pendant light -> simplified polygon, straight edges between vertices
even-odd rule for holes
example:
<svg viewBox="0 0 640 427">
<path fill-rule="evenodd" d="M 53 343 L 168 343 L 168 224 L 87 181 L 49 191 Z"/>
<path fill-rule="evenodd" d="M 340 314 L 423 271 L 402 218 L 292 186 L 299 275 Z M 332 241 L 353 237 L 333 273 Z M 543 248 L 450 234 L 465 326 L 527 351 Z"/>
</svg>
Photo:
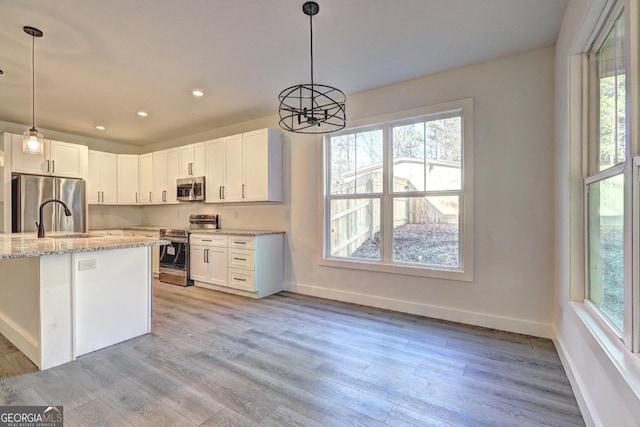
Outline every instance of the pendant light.
<svg viewBox="0 0 640 427">
<path fill-rule="evenodd" d="M 43 36 L 43 32 L 35 27 L 25 26 L 23 28 L 24 32 L 32 37 L 32 128 L 23 134 L 23 152 L 31 154 L 42 154 L 44 150 L 44 137 L 35 127 L 35 70 L 34 51 L 35 37 L 39 38 Z"/>
<path fill-rule="evenodd" d="M 346 123 L 345 108 L 346 97 L 342 91 L 330 86 L 314 83 L 313 64 L 313 36 L 312 17 L 319 12 L 319 5 L 315 2 L 305 2 L 302 8 L 304 14 L 309 16 L 311 41 L 310 45 L 311 69 L 311 83 L 292 86 L 282 91 L 279 96 L 279 103 L 280 126 L 284 129 L 295 133 L 312 134 L 319 134 L 333 132 L 344 128 Z"/>
</svg>

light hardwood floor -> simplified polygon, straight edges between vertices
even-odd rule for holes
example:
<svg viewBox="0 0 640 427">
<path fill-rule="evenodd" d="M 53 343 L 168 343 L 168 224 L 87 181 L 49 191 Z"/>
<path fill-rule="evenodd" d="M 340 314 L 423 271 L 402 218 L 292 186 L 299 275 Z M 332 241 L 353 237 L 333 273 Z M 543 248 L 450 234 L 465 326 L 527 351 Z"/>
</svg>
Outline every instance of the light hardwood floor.
<svg viewBox="0 0 640 427">
<path fill-rule="evenodd" d="M 0 335 L 0 405 L 64 405 L 65 426 L 191 426 L 195 425 L 346 426 L 580 426 L 585 425 L 552 341 L 283 292 L 259 301 L 193 287 L 185 288 L 155 282 L 153 333 L 81 357 L 76 361 L 41 372 Z"/>
</svg>

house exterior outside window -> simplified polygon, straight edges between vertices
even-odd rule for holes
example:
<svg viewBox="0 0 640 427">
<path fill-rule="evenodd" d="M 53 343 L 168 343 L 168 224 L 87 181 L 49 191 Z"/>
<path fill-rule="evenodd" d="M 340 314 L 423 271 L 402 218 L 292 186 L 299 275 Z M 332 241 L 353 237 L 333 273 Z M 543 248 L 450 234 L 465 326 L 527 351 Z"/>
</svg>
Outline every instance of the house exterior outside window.
<svg viewBox="0 0 640 427">
<path fill-rule="evenodd" d="M 355 268 L 470 281 L 473 277 L 472 150 L 472 99 L 467 99 L 395 115 L 389 118 L 326 136 L 324 142 L 324 176 L 323 257 L 321 263 Z"/>
<path fill-rule="evenodd" d="M 639 262 L 632 257 L 632 247 L 639 244 L 640 234 L 632 218 L 640 215 L 638 190 L 635 186 L 633 177 L 638 175 L 633 157 L 637 150 L 631 117 L 635 114 L 631 100 L 630 57 L 627 10 L 621 4 L 611 10 L 608 17 L 596 35 L 586 56 L 588 76 L 585 80 L 586 101 L 584 108 L 587 113 L 589 131 L 586 140 L 585 155 L 585 257 L 586 269 L 585 300 L 596 316 L 632 350 L 638 351 L 638 308 L 640 300 L 633 292 L 638 289 Z"/>
</svg>

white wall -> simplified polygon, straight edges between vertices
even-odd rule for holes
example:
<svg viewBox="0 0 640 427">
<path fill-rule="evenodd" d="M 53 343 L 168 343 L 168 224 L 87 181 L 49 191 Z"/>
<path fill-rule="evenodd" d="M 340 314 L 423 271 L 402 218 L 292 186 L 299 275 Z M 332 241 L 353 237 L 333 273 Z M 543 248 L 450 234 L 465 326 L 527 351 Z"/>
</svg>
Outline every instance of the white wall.
<svg viewBox="0 0 640 427">
<path fill-rule="evenodd" d="M 584 296 L 584 282 L 582 206 L 583 179 L 582 174 L 582 147 L 579 118 L 581 101 L 578 97 L 572 104 L 570 94 L 580 92 L 580 71 L 569 80 L 570 69 L 569 63 L 580 64 L 579 58 L 570 59 L 572 55 L 583 52 L 601 14 L 607 0 L 570 0 L 556 47 L 555 88 L 555 148 L 554 152 L 555 188 L 555 295 L 554 308 L 556 345 L 570 380 L 587 425 L 604 426 L 640 426 L 640 363 L 637 356 L 626 351 L 618 339 L 610 337 L 589 314 L 582 303 Z"/>
<path fill-rule="evenodd" d="M 319 198 L 312 189 L 317 185 L 320 161 L 315 141 L 298 137 L 292 143 L 292 213 L 290 247 L 292 253 L 291 290 L 486 326 L 550 337 L 552 317 L 553 232 L 550 220 L 553 203 L 552 196 L 553 48 L 546 48 L 378 89 L 350 97 L 347 106 L 348 117 L 358 119 L 468 97 L 474 98 L 475 274 L 474 283 L 468 283 L 319 266 L 315 262 L 318 234 L 314 226 Z"/>
<path fill-rule="evenodd" d="M 220 213 L 223 228 L 257 228 L 286 230 L 287 234 L 285 278 L 289 289 L 294 291 L 547 337 L 551 336 L 553 288 L 553 187 L 553 77 L 554 49 L 550 47 L 473 66 L 402 83 L 348 97 L 347 116 L 353 120 L 470 97 L 474 97 L 475 135 L 475 280 L 470 283 L 320 266 L 317 262 L 319 185 L 321 160 L 319 148 L 321 141 L 316 136 L 285 134 L 286 200 L 284 204 L 240 205 L 213 205 L 191 204 L 174 207 L 144 207 L 142 221 L 149 225 L 186 226 L 189 213 Z M 267 126 L 277 127 L 277 116 L 260 121 L 241 124 L 226 133 L 240 132 Z M 195 141 L 192 137 L 157 144 L 157 148 Z M 223 136 L 223 131 L 199 135 L 201 139 Z"/>
</svg>

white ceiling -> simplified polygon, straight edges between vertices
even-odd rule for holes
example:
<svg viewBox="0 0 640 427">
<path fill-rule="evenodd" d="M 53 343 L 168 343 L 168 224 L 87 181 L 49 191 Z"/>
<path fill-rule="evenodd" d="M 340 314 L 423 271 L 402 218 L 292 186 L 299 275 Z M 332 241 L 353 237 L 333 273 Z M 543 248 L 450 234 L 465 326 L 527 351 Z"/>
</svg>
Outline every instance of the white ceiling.
<svg viewBox="0 0 640 427">
<path fill-rule="evenodd" d="M 303 0 L 0 0 L 0 93 L 0 120 L 31 126 L 31 38 L 21 30 L 26 24 L 43 30 L 45 37 L 35 40 L 36 100 L 36 127 L 138 145 L 154 143 L 276 113 L 278 92 L 289 86 L 309 82 L 309 18 L 301 11 Z M 321 12 L 314 17 L 314 82 L 335 86 L 347 93 L 347 114 L 349 95 L 389 84 L 555 44 L 567 0 L 318 0 Z M 198 100 L 190 94 L 193 88 L 203 89 L 206 95 Z M 141 109 L 150 114 L 144 119 L 135 115 Z M 106 125 L 106 131 L 96 131 L 95 125 Z"/>
</svg>

